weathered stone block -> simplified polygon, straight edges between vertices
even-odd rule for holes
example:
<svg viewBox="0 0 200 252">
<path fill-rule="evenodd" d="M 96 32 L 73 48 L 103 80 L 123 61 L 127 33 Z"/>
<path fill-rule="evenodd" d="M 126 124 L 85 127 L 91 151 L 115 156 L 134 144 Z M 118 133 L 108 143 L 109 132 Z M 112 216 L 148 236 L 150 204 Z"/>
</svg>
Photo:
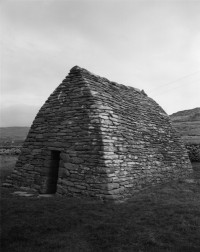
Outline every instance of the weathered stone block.
<svg viewBox="0 0 200 252">
<path fill-rule="evenodd" d="M 67 187 L 68 191 L 78 193 L 82 192 L 80 191 L 82 190 L 74 187 L 68 187 L 68 189 Z"/>
<path fill-rule="evenodd" d="M 71 160 L 71 162 L 75 164 L 79 164 L 84 163 L 84 160 L 80 158 L 76 157 L 73 157 Z"/>
<path fill-rule="evenodd" d="M 80 167 L 76 164 L 68 163 L 64 163 L 64 167 L 69 170 L 78 170 L 79 168 Z"/>
<path fill-rule="evenodd" d="M 69 154 L 67 154 L 63 152 L 60 154 L 60 156 L 62 160 L 67 162 L 71 160 Z"/>
<path fill-rule="evenodd" d="M 120 185 L 117 183 L 108 183 L 107 186 L 108 191 L 118 188 L 119 188 Z"/>
<path fill-rule="evenodd" d="M 118 194 L 124 193 L 122 192 L 126 189 L 124 187 L 120 187 L 120 188 L 108 191 L 108 193 L 113 195 Z"/>
<path fill-rule="evenodd" d="M 74 186 L 74 183 L 70 181 L 63 179 L 61 183 L 64 185 L 69 186 Z"/>
</svg>

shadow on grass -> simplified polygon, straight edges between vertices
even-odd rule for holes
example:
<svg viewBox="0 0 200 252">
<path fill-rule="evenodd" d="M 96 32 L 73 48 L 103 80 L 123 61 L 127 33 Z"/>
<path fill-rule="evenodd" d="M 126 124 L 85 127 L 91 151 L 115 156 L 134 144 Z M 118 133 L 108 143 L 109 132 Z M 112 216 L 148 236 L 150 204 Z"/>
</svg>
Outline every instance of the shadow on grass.
<svg viewBox="0 0 200 252">
<path fill-rule="evenodd" d="M 2 208 L 1 231 L 2 251 L 18 251 L 22 252 L 49 251 L 56 251 L 60 252 L 69 251 L 155 251 L 200 251 L 200 190 L 199 185 L 195 184 L 179 183 L 172 183 L 141 192 L 125 203 L 118 204 L 71 198 L 54 197 L 50 198 L 25 198 L 12 195 L 10 189 L 2 189 L 2 195 L 1 200 Z"/>
<path fill-rule="evenodd" d="M 1 188 L 1 251 L 8 252 L 33 252 L 54 251 L 58 252 L 75 251 L 98 251 L 159 251 L 183 251 L 191 252 L 200 251 L 200 185 L 196 183 L 174 183 L 176 182 L 152 188 L 139 193 L 130 200 L 124 203 L 119 204 L 98 202 L 86 199 L 66 198 L 59 197 L 45 198 L 30 197 L 28 198 L 20 197 L 12 194 L 12 189 Z M 6 174 L 13 170 L 9 168 Z M 195 169 L 198 170 L 198 168 L 196 164 Z"/>
</svg>

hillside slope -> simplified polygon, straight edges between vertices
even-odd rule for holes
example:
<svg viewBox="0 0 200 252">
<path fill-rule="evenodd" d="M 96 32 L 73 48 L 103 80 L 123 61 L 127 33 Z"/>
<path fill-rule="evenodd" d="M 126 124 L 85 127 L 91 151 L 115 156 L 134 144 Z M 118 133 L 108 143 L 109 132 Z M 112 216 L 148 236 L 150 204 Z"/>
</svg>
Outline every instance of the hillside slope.
<svg viewBox="0 0 200 252">
<path fill-rule="evenodd" d="M 0 145 L 10 144 L 14 145 L 18 143 L 22 143 L 25 139 L 28 133 L 29 129 L 29 127 L 0 127 Z"/>
<path fill-rule="evenodd" d="M 171 120 L 173 125 L 176 129 L 178 133 L 179 133 L 183 140 L 186 144 L 200 144 L 200 108 L 193 108 L 195 109 L 186 110 L 177 112 L 170 115 Z"/>
</svg>

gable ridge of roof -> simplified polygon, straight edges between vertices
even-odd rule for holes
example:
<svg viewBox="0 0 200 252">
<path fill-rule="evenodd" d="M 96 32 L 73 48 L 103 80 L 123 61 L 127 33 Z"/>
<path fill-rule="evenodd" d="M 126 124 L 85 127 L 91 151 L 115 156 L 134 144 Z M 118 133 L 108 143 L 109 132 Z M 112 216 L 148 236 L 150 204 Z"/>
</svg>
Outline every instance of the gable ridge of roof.
<svg viewBox="0 0 200 252">
<path fill-rule="evenodd" d="M 119 89 L 123 89 L 129 91 L 134 91 L 142 95 L 147 96 L 147 94 L 143 91 L 145 90 L 141 90 L 137 88 L 130 86 L 125 86 L 127 85 L 116 83 L 118 82 L 111 81 L 104 77 L 102 77 L 91 72 L 86 69 L 80 67 L 76 65 L 77 66 L 72 67 L 70 71 L 70 74 L 76 74 L 78 73 L 85 77 L 86 75 L 90 75 L 92 78 L 92 76 L 97 78 L 100 82 L 102 81 L 106 82 L 111 85 Z"/>
</svg>

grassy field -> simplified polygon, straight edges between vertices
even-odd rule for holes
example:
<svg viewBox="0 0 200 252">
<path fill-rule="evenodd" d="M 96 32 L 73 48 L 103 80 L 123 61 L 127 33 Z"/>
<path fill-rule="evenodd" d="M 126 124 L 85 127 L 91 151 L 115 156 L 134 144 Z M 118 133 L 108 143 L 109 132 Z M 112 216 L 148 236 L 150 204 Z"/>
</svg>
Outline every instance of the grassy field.
<svg viewBox="0 0 200 252">
<path fill-rule="evenodd" d="M 55 196 L 50 198 L 39 198 L 35 196 L 29 198 L 16 196 L 12 194 L 12 189 L 1 188 L 1 252 L 49 252 L 53 251 L 64 252 L 78 252 L 123 251 L 150 252 L 156 251 L 160 252 L 165 251 L 195 252 L 200 251 L 200 185 L 193 183 L 173 183 L 152 188 L 137 194 L 128 202 L 119 204 L 98 202 L 86 199 L 64 198 Z M 12 169 L 14 162 L 8 166 L 7 171 L 3 173 L 3 181 Z"/>
</svg>

